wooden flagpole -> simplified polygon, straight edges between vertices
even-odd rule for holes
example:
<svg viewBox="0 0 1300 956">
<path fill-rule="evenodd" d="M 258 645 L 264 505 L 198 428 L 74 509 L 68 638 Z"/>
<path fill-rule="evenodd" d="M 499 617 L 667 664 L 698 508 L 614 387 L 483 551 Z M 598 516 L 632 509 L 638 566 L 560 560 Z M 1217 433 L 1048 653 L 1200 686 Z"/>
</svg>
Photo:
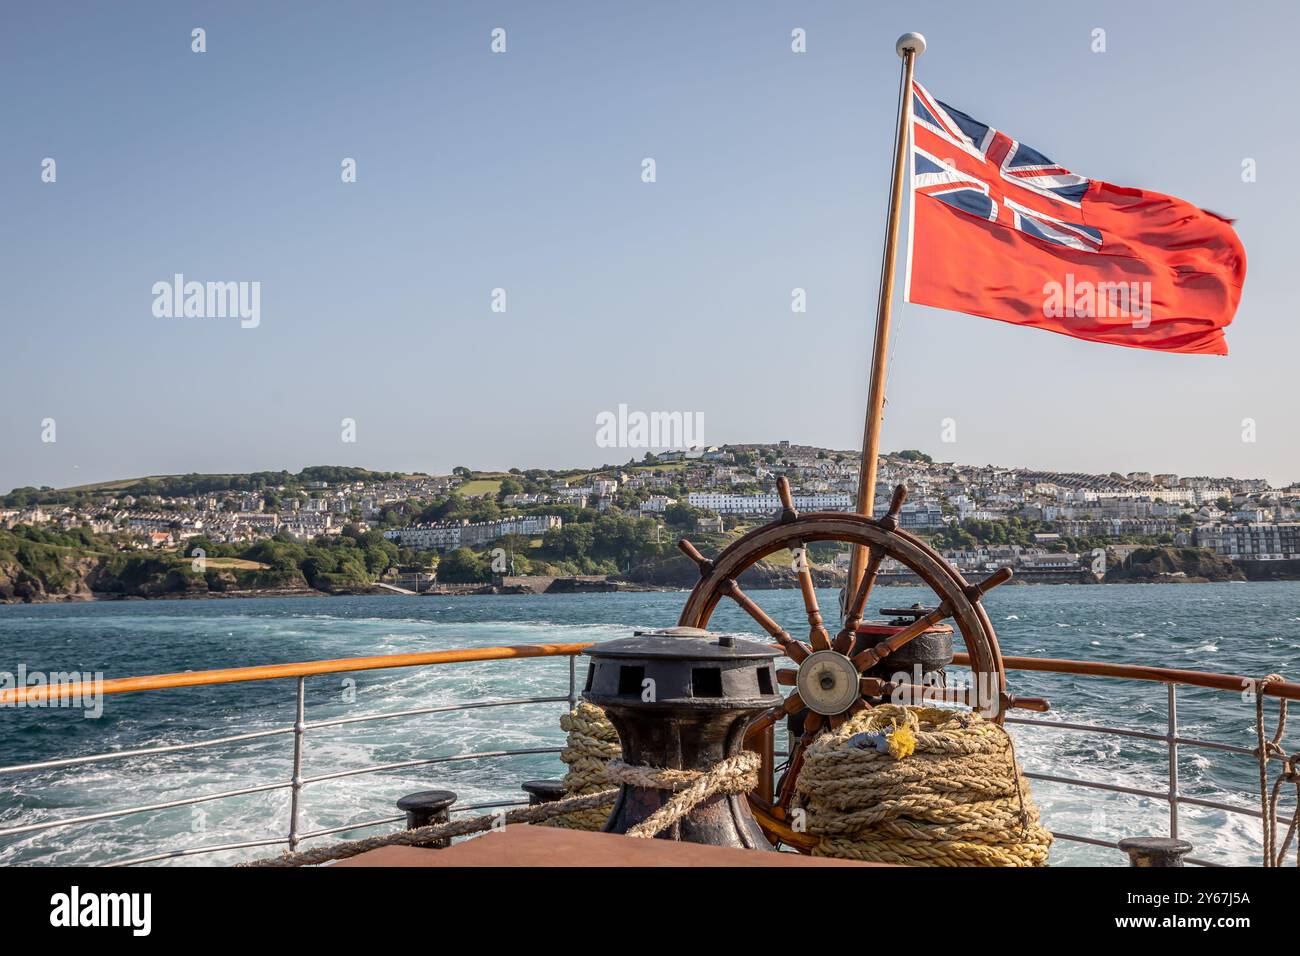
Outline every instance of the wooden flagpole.
<svg viewBox="0 0 1300 956">
<path fill-rule="evenodd" d="M 871 516 L 874 502 L 880 434 L 883 413 L 888 346 L 897 256 L 898 237 L 906 175 L 912 101 L 912 82 L 915 60 L 926 48 L 925 38 L 919 33 L 906 33 L 897 40 L 896 49 L 903 61 L 899 102 L 897 133 L 881 274 L 870 381 L 856 503 L 857 513 Z M 867 549 L 856 544 L 852 549 L 846 595 L 855 595 L 864 570 Z"/>
</svg>

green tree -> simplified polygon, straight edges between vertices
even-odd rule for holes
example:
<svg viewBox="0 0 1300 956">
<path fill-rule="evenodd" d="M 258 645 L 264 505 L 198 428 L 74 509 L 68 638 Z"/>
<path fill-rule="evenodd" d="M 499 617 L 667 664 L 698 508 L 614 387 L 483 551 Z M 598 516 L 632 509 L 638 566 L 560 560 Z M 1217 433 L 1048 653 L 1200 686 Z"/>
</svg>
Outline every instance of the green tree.
<svg viewBox="0 0 1300 956">
<path fill-rule="evenodd" d="M 566 524 L 559 528 L 546 532 L 543 539 L 543 547 L 560 558 L 571 559 L 582 559 L 588 557 L 595 540 L 594 528 L 589 524 Z"/>
<path fill-rule="evenodd" d="M 439 562 L 437 571 L 439 583 L 469 583 L 486 582 L 491 578 L 490 561 L 486 555 L 481 556 L 466 548 L 459 548 L 444 556 Z"/>
</svg>

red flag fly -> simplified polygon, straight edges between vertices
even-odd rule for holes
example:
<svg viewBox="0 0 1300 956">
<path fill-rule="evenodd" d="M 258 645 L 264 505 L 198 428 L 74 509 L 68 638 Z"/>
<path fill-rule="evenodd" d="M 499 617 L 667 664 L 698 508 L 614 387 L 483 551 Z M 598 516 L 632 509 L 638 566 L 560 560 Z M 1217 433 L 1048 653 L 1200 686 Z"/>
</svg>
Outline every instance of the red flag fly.
<svg viewBox="0 0 1300 956">
<path fill-rule="evenodd" d="M 1229 221 L 1177 198 L 1146 190 L 1123 187 L 1075 175 L 1024 144 L 934 99 L 919 83 L 913 83 L 911 206 L 906 301 L 1048 330 L 1092 341 L 1173 352 L 1228 354 L 1223 329 L 1232 321 L 1247 270 L 1244 249 Z"/>
</svg>

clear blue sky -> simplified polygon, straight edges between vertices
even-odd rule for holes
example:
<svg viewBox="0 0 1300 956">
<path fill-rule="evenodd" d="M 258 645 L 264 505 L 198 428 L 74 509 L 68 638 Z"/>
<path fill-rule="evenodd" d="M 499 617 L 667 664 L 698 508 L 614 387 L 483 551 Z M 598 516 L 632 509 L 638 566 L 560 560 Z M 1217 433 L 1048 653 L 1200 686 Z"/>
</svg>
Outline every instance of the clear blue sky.
<svg viewBox="0 0 1300 956">
<path fill-rule="evenodd" d="M 917 75 L 938 96 L 1091 177 L 1168 192 L 1237 219 L 1250 267 L 1227 358 L 1159 354 L 1099 345 L 910 305 L 899 316 L 884 447 L 918 447 L 941 458 L 1073 470 L 1144 470 L 1300 479 L 1297 401 L 1296 128 L 1289 99 L 1300 86 L 1294 3 L 1101 3 L 993 8 L 955 2 L 605 3 L 15 3 L 0 11 L 0 350 L 0 487 L 73 484 L 146 474 L 290 468 L 323 462 L 409 470 L 594 464 L 634 454 L 596 447 L 596 414 L 618 408 L 702 412 L 709 443 L 784 439 L 852 449 L 860 443 L 899 61 L 892 44 L 907 29 L 929 38 Z M 179 272 L 192 279 L 261 281 L 261 326 L 242 330 L 234 320 L 155 319 L 151 286 Z M 791 288 L 807 289 L 808 314 L 791 314 Z M 507 29 L 508 53 L 490 53 L 492 28 Z M 357 159 L 358 183 L 340 183 L 342 158 Z M 207 53 L 191 53 L 191 28 L 207 29 Z M 807 54 L 790 52 L 792 28 L 807 30 Z M 340 442 L 341 419 L 357 420 L 357 443 Z M 642 158 L 656 159 L 658 182 L 640 182 Z M 507 289 L 507 313 L 489 310 L 494 287 Z M 955 418 L 958 442 L 940 442 L 941 420 Z M 57 160 L 57 183 L 40 182 L 43 158 Z M 1241 442 L 1241 419 L 1257 420 L 1258 441 Z M 1258 182 L 1241 182 L 1242 159 L 1257 160 Z M 42 419 L 56 419 L 57 443 L 41 443 Z M 1106 29 L 1107 53 L 1090 51 L 1093 28 Z"/>
</svg>

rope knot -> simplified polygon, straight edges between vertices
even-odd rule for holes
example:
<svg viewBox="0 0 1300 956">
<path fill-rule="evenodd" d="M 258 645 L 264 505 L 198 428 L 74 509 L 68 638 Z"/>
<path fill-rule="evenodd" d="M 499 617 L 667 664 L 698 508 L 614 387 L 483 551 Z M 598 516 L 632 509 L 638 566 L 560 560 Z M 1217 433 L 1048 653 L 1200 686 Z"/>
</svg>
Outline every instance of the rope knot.
<svg viewBox="0 0 1300 956">
<path fill-rule="evenodd" d="M 702 802 L 717 794 L 733 795 L 746 793 L 758 786 L 758 772 L 761 762 L 759 755 L 751 751 L 743 751 L 722 761 L 707 770 L 660 768 L 627 764 L 619 758 L 606 765 L 606 776 L 612 782 L 649 789 L 670 790 L 675 795 L 648 817 L 627 831 L 628 837 L 651 838 L 683 818 Z"/>
<path fill-rule="evenodd" d="M 1283 774 L 1283 779 L 1289 782 L 1300 783 L 1300 751 L 1285 758 Z"/>
</svg>

